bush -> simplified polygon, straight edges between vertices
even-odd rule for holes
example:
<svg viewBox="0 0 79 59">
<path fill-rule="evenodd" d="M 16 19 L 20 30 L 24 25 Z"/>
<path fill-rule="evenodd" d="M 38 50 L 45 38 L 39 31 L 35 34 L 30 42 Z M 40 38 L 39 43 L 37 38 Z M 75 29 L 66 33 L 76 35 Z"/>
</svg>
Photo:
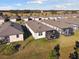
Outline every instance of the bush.
<svg viewBox="0 0 79 59">
<path fill-rule="evenodd" d="M 53 49 L 49 54 L 49 59 L 56 59 L 56 54 L 57 54 Z"/>
<path fill-rule="evenodd" d="M 4 45 L 0 45 L 0 53 L 6 48 L 6 44 L 2 44 Z"/>
<path fill-rule="evenodd" d="M 11 55 L 19 51 L 20 44 L 9 44 L 9 46 L 8 44 L 2 53 L 4 55 Z"/>
</svg>

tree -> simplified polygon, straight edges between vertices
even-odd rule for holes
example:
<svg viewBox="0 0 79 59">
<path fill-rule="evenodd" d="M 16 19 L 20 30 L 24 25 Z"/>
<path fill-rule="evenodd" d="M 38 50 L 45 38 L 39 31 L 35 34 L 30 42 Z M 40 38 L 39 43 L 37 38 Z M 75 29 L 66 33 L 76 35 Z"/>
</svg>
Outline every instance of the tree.
<svg viewBox="0 0 79 59">
<path fill-rule="evenodd" d="M 17 15 L 17 21 L 20 21 L 21 20 L 21 16 Z"/>
<path fill-rule="evenodd" d="M 3 16 L 3 14 L 4 13 L 0 12 L 0 16 Z"/>
<path fill-rule="evenodd" d="M 56 51 L 56 53 L 57 59 L 59 59 L 60 54 L 59 49 L 60 51 L 60 45 L 59 44 L 54 47 L 54 51 Z"/>
<path fill-rule="evenodd" d="M 79 49 L 79 42 L 77 40 L 75 45 L 77 49 L 78 47 Z"/>
<path fill-rule="evenodd" d="M 9 17 L 6 13 L 6 15 L 4 15 L 5 21 L 6 22 L 10 21 Z"/>
</svg>

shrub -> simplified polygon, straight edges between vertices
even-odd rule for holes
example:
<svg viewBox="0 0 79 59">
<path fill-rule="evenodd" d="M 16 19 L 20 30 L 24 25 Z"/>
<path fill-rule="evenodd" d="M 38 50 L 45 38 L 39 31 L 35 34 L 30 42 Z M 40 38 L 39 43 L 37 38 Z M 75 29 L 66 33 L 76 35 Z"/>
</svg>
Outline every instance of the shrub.
<svg viewBox="0 0 79 59">
<path fill-rule="evenodd" d="M 2 53 L 4 55 L 11 55 L 19 51 L 20 44 L 9 44 L 9 46 L 8 44 Z"/>
<path fill-rule="evenodd" d="M 56 59 L 56 54 L 57 54 L 54 50 L 50 50 L 52 51 L 49 53 L 49 59 Z"/>
</svg>

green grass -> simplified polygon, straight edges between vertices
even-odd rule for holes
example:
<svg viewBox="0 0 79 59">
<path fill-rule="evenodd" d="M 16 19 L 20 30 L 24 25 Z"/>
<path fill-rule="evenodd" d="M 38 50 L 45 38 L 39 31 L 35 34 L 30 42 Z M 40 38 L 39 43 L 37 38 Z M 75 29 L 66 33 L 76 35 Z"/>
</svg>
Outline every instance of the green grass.
<svg viewBox="0 0 79 59">
<path fill-rule="evenodd" d="M 59 59 L 64 59 L 62 58 L 67 59 L 68 59 L 69 53 L 73 51 L 73 48 L 76 40 L 77 41 L 79 38 L 79 30 L 77 31 L 76 31 L 74 36 L 64 37 L 66 36 L 60 35 L 62 36 L 58 39 L 52 40 L 48 40 L 44 38 L 38 40 L 34 40 L 32 36 L 31 36 L 24 41 L 22 42 L 18 42 L 16 43 L 21 44 L 20 51 L 19 51 L 16 53 L 10 56 L 5 57 L 5 55 L 1 55 L 0 53 L 0 58 L 5 59 L 28 59 L 26 58 L 31 59 L 48 59 L 49 57 L 49 55 L 51 51 L 55 45 L 60 44 L 61 50 L 60 48 L 61 58 Z"/>
<path fill-rule="evenodd" d="M 0 54 L 5 55 L 11 55 L 17 52 L 18 52 L 18 48 L 17 50 L 15 46 L 18 45 L 20 45 L 19 42 L 13 42 L 15 43 L 8 44 L 4 44 L 0 46 Z"/>
</svg>

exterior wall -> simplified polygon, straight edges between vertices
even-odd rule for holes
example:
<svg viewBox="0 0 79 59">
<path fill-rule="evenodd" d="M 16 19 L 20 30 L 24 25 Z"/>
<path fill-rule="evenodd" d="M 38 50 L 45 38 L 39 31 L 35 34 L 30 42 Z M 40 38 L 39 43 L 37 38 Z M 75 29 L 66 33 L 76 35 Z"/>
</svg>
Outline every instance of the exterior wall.
<svg viewBox="0 0 79 59">
<path fill-rule="evenodd" d="M 4 24 L 4 20 L 0 20 L 0 26 L 3 22 Z"/>
<path fill-rule="evenodd" d="M 33 17 L 29 17 L 33 20 L 36 18 Z"/>
<path fill-rule="evenodd" d="M 49 17 L 49 19 L 53 20 L 55 18 L 53 17 Z"/>
<path fill-rule="evenodd" d="M 33 35 L 35 39 L 45 38 L 46 36 L 46 32 L 42 32 L 42 34 L 43 35 L 39 36 L 39 33 L 34 33 L 34 35 Z"/>
<path fill-rule="evenodd" d="M 43 18 L 46 20 L 48 20 L 48 18 Z"/>
<path fill-rule="evenodd" d="M 22 41 L 23 41 L 23 34 L 19 34 L 19 35 L 18 39 L 16 35 L 13 35 L 9 36 L 10 40 L 10 42 Z"/>
<path fill-rule="evenodd" d="M 22 20 L 27 21 L 28 21 L 28 18 Z"/>
<path fill-rule="evenodd" d="M 63 17 L 58 17 L 58 19 L 61 19 Z"/>
<path fill-rule="evenodd" d="M 42 31 L 43 35 L 41 36 L 39 36 L 37 32 L 36 34 L 26 23 L 26 26 L 29 30 L 34 38 L 35 39 L 45 38 L 45 34 L 47 33 L 43 32 Z"/>
<path fill-rule="evenodd" d="M 10 21 L 15 22 L 16 22 L 16 19 L 10 19 Z"/>
<path fill-rule="evenodd" d="M 35 18 L 35 20 L 39 20 L 39 18 Z"/>
<path fill-rule="evenodd" d="M 78 29 L 78 26 L 77 25 L 73 25 L 73 29 L 76 30 Z"/>
</svg>

